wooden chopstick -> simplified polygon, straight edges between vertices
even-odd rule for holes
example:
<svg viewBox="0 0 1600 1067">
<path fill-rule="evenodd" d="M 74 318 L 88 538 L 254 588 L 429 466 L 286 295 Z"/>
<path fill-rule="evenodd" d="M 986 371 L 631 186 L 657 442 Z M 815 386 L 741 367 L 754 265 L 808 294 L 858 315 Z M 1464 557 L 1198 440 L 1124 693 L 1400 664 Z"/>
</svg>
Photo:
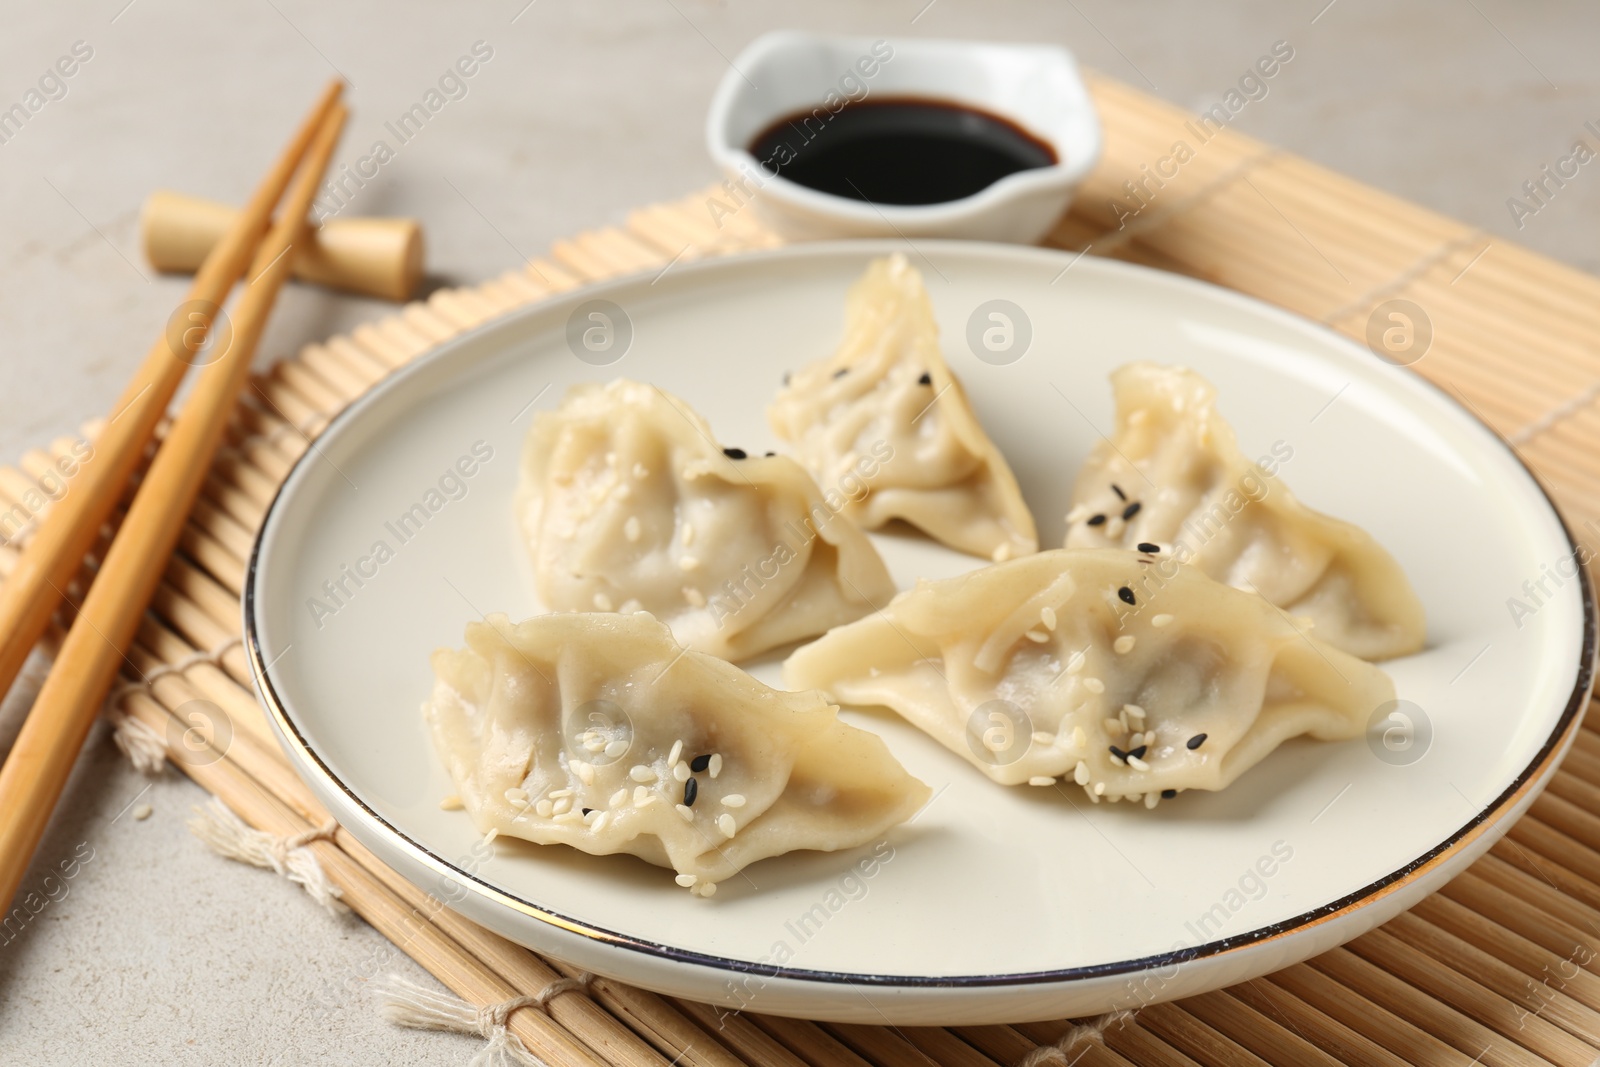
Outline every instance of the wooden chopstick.
<svg viewBox="0 0 1600 1067">
<path fill-rule="evenodd" d="M 129 383 L 64 495 L 45 513 L 0 592 L 0 697 L 9 689 L 29 653 L 44 632 L 66 589 L 121 495 L 190 364 L 194 349 L 183 347 L 186 340 L 199 341 L 247 264 L 266 230 L 273 209 L 343 89 L 337 79 L 328 85 L 223 240 L 214 248 L 196 274 L 183 305 L 149 349 L 144 362 Z"/>
<path fill-rule="evenodd" d="M 201 371 L 193 391 L 146 474 L 6 762 L 0 769 L 0 906 L 10 903 L 112 680 L 123 661 L 205 479 L 245 381 L 269 312 L 293 265 L 289 251 L 305 238 L 307 211 L 321 183 L 348 111 L 337 103 L 323 117 L 274 225 L 256 254 L 233 316 L 233 342 L 227 351 Z"/>
</svg>

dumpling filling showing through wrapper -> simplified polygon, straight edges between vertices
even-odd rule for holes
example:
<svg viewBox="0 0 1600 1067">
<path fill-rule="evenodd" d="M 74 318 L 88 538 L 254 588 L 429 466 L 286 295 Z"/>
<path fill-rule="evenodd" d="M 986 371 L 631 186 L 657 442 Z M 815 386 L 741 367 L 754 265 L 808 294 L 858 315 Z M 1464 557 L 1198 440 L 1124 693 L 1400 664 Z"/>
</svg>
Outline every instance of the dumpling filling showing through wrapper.
<svg viewBox="0 0 1600 1067">
<path fill-rule="evenodd" d="M 595 613 L 542 615 L 514 625 L 502 614 L 466 626 L 466 649 L 441 649 L 432 657 L 437 684 L 423 709 L 433 740 L 478 831 L 545 844 L 564 844 L 595 855 L 627 853 L 677 872 L 677 881 L 700 895 L 755 861 L 797 850 L 836 851 L 872 842 L 915 813 L 931 796 L 928 788 L 905 771 L 878 736 L 838 721 L 836 708 L 816 693 L 775 691 L 722 659 L 681 649 L 665 626 L 643 612 L 628 615 Z"/>
<path fill-rule="evenodd" d="M 1361 736 L 1373 711 L 1394 698 L 1393 684 L 1381 669 L 1324 644 L 1262 598 L 1212 580 L 1197 569 L 1156 554 L 1103 550 L 1052 550 L 941 581 L 922 581 L 873 616 L 835 630 L 792 654 L 783 668 L 786 686 L 819 690 L 843 704 L 887 706 L 1003 785 L 1074 780 L 1094 799 L 1139 799 L 1151 807 L 1171 791 L 1224 788 L 1289 738 L 1347 739 Z"/>
<path fill-rule="evenodd" d="M 874 261 L 848 293 L 844 341 L 831 356 L 794 372 L 768 409 L 768 422 L 823 487 L 865 483 L 866 491 L 851 497 L 844 514 L 866 529 L 877 529 L 898 518 L 956 550 L 995 561 L 1036 552 L 1037 530 L 1008 463 L 980 425 L 963 388 L 944 362 L 932 307 L 919 273 L 899 254 Z"/>
<path fill-rule="evenodd" d="M 1292 615 L 1309 617 L 1320 640 L 1370 661 L 1416 653 L 1423 647 L 1426 626 L 1423 608 L 1398 562 L 1363 529 L 1310 509 L 1297 500 L 1280 478 L 1245 457 L 1230 426 L 1215 409 L 1216 391 L 1202 376 L 1186 368 L 1133 362 L 1112 374 L 1117 410 L 1114 433 L 1097 445 L 1079 472 L 1067 518 L 1066 548 L 1136 547 L 1142 543 L 1157 544 L 1222 582 L 1257 593 Z"/>
<path fill-rule="evenodd" d="M 620 379 L 605 385 L 574 385 L 558 409 L 537 416 L 526 440 L 515 508 L 533 560 L 536 587 L 545 606 L 555 611 L 648 611 L 667 624 L 683 646 L 732 660 L 742 659 L 861 617 L 896 591 L 882 560 L 866 535 L 827 502 L 803 467 L 785 456 L 756 456 L 718 446 L 706 421 L 679 399 L 651 385 Z"/>
</svg>

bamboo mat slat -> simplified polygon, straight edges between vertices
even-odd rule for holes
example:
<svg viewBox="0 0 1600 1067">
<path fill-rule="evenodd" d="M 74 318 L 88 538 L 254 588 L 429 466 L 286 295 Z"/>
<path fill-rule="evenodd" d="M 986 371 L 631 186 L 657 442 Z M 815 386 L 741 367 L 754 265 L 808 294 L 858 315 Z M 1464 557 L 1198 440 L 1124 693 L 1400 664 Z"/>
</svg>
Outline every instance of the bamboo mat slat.
<svg viewBox="0 0 1600 1067">
<path fill-rule="evenodd" d="M 1588 1067 L 1600 1057 L 1600 739 L 1586 725 L 1551 787 L 1510 834 L 1460 878 L 1409 913 L 1337 950 L 1234 988 L 1109 1019 L 945 1029 L 848 1026 L 725 1012 L 600 979 L 510 1016 L 510 1029 L 549 1064 L 729 1067 L 1084 1065 L 1413 1064 L 1444 1065 L 1549 1063 Z M 1457 397 L 1512 443 L 1564 508 L 1580 539 L 1592 541 L 1600 504 L 1600 281 L 1228 130 L 1201 139 L 1187 113 L 1098 75 L 1091 83 L 1105 126 L 1105 157 L 1048 243 L 1191 275 L 1265 299 L 1362 340 L 1373 308 L 1395 298 L 1423 307 L 1435 330 L 1431 350 L 1413 368 Z M 315 831 L 328 817 L 285 761 L 257 704 L 239 637 L 239 599 L 253 535 L 278 484 L 333 416 L 393 371 L 485 320 L 587 283 L 684 261 L 779 245 L 748 210 L 715 221 L 706 206 L 717 188 L 630 212 L 625 224 L 559 240 L 546 256 L 476 287 L 445 290 L 303 350 L 255 376 L 128 659 L 149 684 L 127 679 L 114 707 L 158 738 L 181 738 L 196 700 L 220 721 L 206 745 L 169 743 L 167 759 L 204 787 L 233 797 L 235 812 L 253 827 L 282 837 Z M 527 951 L 442 908 L 340 830 L 309 845 L 335 886 L 360 889 L 361 915 L 465 1000 L 480 1006 L 534 993 L 577 972 Z M 61 438 L 0 470 L 0 513 L 28 516 L 54 458 L 69 454 L 77 439 Z M 13 569 L 26 523 L 0 532 L 0 581 Z M 1170 179 L 1151 175 L 1180 139 L 1195 151 Z M 105 538 L 68 594 L 80 597 Z"/>
</svg>

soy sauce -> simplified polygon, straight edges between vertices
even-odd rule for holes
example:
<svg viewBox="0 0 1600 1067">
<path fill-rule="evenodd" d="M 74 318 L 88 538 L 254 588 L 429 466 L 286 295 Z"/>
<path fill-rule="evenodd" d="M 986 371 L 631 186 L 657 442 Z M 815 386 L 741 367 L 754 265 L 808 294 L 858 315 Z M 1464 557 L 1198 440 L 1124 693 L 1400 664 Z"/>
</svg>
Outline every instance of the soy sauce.
<svg viewBox="0 0 1600 1067">
<path fill-rule="evenodd" d="M 1059 159 L 1053 147 L 1005 118 L 961 104 L 912 96 L 861 100 L 832 113 L 823 107 L 798 112 L 773 122 L 754 139 L 749 150 L 767 170 L 816 191 L 880 204 L 922 205 L 946 202 L 973 195 L 1012 173 L 1054 165 Z"/>
</svg>

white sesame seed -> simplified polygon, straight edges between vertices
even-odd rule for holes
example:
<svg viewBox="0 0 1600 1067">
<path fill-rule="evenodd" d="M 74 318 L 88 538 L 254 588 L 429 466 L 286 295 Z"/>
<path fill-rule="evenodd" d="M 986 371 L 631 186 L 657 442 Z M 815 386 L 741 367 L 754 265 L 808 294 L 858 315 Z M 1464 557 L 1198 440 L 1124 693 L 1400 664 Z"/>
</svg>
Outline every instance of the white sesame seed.
<svg viewBox="0 0 1600 1067">
<path fill-rule="evenodd" d="M 693 556 L 685 555 L 679 559 L 678 564 L 680 570 L 687 572 L 692 571 L 698 568 L 700 564 L 699 560 Z"/>
<path fill-rule="evenodd" d="M 598 753 L 603 752 L 605 745 L 604 740 L 599 738 L 591 738 L 582 743 L 585 750 L 592 753 Z"/>
<path fill-rule="evenodd" d="M 575 823 L 581 824 L 583 820 L 580 812 L 576 810 L 570 810 L 559 814 L 555 817 L 555 821 L 568 824 Z"/>
<path fill-rule="evenodd" d="M 1110 762 L 1117 766 L 1125 766 L 1125 759 L 1112 752 L 1109 756 Z"/>
<path fill-rule="evenodd" d="M 709 774 L 712 779 L 716 779 L 718 776 L 722 767 L 723 760 L 721 754 L 712 754 L 709 765 Z"/>
<path fill-rule="evenodd" d="M 996 563 L 1008 561 L 1015 556 L 1015 547 L 1008 542 L 1003 542 L 995 548 L 991 555 L 991 560 Z"/>
<path fill-rule="evenodd" d="M 1056 780 L 1052 777 L 1048 776 L 1034 776 L 1029 779 L 1028 785 L 1032 786 L 1041 787 L 1054 785 Z"/>
<path fill-rule="evenodd" d="M 593 598 L 594 607 L 598 610 L 604 612 L 609 612 L 613 610 L 613 603 L 607 595 L 603 593 L 596 593 Z"/>
<path fill-rule="evenodd" d="M 1056 738 L 1054 734 L 1046 732 L 1036 732 L 1032 733 L 1032 740 L 1036 743 L 1047 746 L 1054 745 Z"/>
<path fill-rule="evenodd" d="M 549 818 L 553 813 L 553 802 L 548 799 L 541 799 L 535 806 L 536 814 L 544 818 Z"/>
<path fill-rule="evenodd" d="M 607 758 L 616 759 L 625 754 L 630 746 L 627 740 L 618 739 L 612 741 L 605 745 L 603 751 Z"/>
<path fill-rule="evenodd" d="M 642 764 L 633 766 L 628 773 L 634 782 L 647 783 L 655 781 L 657 777 L 656 772 L 651 768 Z"/>
<path fill-rule="evenodd" d="M 1126 725 L 1120 718 L 1107 718 L 1103 720 L 1103 726 L 1107 733 L 1112 736 L 1121 736 L 1126 730 Z"/>
<path fill-rule="evenodd" d="M 1127 714 L 1129 718 L 1142 721 L 1146 718 L 1146 712 L 1141 706 L 1130 703 L 1124 705 L 1122 710 Z"/>
<path fill-rule="evenodd" d="M 570 797 L 574 795 L 574 791 L 568 787 L 560 790 L 552 791 L 549 795 L 550 799 L 554 800 L 558 800 L 565 797 Z"/>
<path fill-rule="evenodd" d="M 1159 792 L 1150 792 L 1145 795 L 1144 804 L 1147 809 L 1152 809 L 1157 806 L 1161 798 Z"/>
<path fill-rule="evenodd" d="M 483 842 L 486 845 L 491 845 L 498 836 L 499 832 L 497 828 L 492 828 L 484 835 Z"/>
<path fill-rule="evenodd" d="M 686 888 L 692 888 L 697 883 L 698 879 L 696 875 L 691 873 L 679 874 L 675 877 L 675 882 L 680 886 Z"/>
<path fill-rule="evenodd" d="M 715 883 L 703 883 L 693 890 L 703 897 L 708 898 L 716 894 L 717 886 Z"/>
<path fill-rule="evenodd" d="M 737 831 L 737 826 L 734 817 L 730 814 L 725 813 L 718 817 L 717 824 L 719 829 L 723 836 L 730 839 L 734 837 Z"/>
<path fill-rule="evenodd" d="M 679 782 L 684 782 L 690 777 L 690 770 L 688 764 L 681 760 L 672 767 L 672 775 L 675 780 Z"/>
<path fill-rule="evenodd" d="M 681 532 L 681 542 L 684 547 L 689 547 L 694 541 L 696 531 L 693 525 L 688 523 L 684 523 Z"/>
<path fill-rule="evenodd" d="M 685 601 L 694 607 L 698 608 L 706 606 L 706 599 L 703 593 L 695 587 L 685 586 L 681 591 Z"/>
<path fill-rule="evenodd" d="M 594 780 L 594 770 L 592 766 L 586 762 L 579 760 L 571 760 L 569 765 L 585 785 L 592 785 Z"/>
<path fill-rule="evenodd" d="M 1045 643 L 1049 640 L 1049 636 L 1046 632 L 1035 629 L 1031 629 L 1025 632 L 1026 638 L 1036 643 Z"/>
<path fill-rule="evenodd" d="M 587 824 L 592 824 L 598 821 L 599 815 L 605 814 L 596 809 L 590 809 L 582 813 L 583 820 Z"/>
<path fill-rule="evenodd" d="M 1082 670 L 1086 662 L 1086 656 L 1082 649 L 1073 653 L 1068 662 L 1066 669 L 1066 673 L 1071 674 L 1076 674 Z"/>
<path fill-rule="evenodd" d="M 1138 803 L 1142 801 L 1143 795 L 1139 793 L 1133 793 L 1131 794 L 1126 794 L 1123 798 L 1121 798 L 1133 803 Z"/>
<path fill-rule="evenodd" d="M 527 792 L 523 789 L 515 787 L 510 787 L 503 792 L 506 800 L 511 803 L 516 804 L 526 803 L 528 796 Z"/>
<path fill-rule="evenodd" d="M 1147 771 L 1150 769 L 1149 764 L 1139 757 L 1130 754 L 1127 758 L 1127 764 L 1134 769 L 1140 771 Z"/>
<path fill-rule="evenodd" d="M 1089 691 L 1096 694 L 1103 693 L 1105 689 L 1104 683 L 1099 678 L 1091 677 L 1086 677 L 1083 681 L 1084 687 Z"/>
<path fill-rule="evenodd" d="M 1125 654 L 1131 651 L 1135 644 L 1135 637 L 1132 635 L 1122 635 L 1115 640 L 1113 644 L 1114 651 L 1120 654 Z"/>
<path fill-rule="evenodd" d="M 720 802 L 725 806 L 731 808 L 739 808 L 745 806 L 747 801 L 744 795 L 735 793 L 724 796 Z"/>
<path fill-rule="evenodd" d="M 692 822 L 694 817 L 692 809 L 685 805 L 681 804 L 676 804 L 675 809 L 682 818 L 687 822 Z"/>
<path fill-rule="evenodd" d="M 1112 516 L 1105 525 L 1104 530 L 1107 537 L 1114 540 L 1120 538 L 1125 529 L 1126 523 L 1120 516 Z"/>
<path fill-rule="evenodd" d="M 1053 608 L 1046 606 L 1041 611 L 1041 620 L 1047 630 L 1054 631 L 1057 624 L 1057 617 Z"/>
<path fill-rule="evenodd" d="M 652 799 L 648 787 L 641 785 L 635 787 L 633 791 L 633 802 L 636 807 L 641 807 L 645 805 L 648 799 Z"/>
<path fill-rule="evenodd" d="M 1093 787 L 1093 794 L 1098 797 L 1104 796 L 1106 791 L 1106 784 L 1103 782 L 1096 782 Z"/>
<path fill-rule="evenodd" d="M 572 809 L 572 800 L 570 796 L 560 798 L 555 801 L 552 810 L 553 814 L 557 816 L 564 814 Z"/>
<path fill-rule="evenodd" d="M 1173 622 L 1173 616 L 1170 614 L 1162 613 L 1154 616 L 1151 620 L 1151 625 L 1156 628 L 1162 628 Z"/>
<path fill-rule="evenodd" d="M 613 794 L 608 803 L 608 807 L 615 808 L 620 806 L 626 803 L 630 792 L 624 787 Z"/>
<path fill-rule="evenodd" d="M 669 752 L 667 759 L 667 763 L 669 767 L 676 764 L 679 760 L 683 751 L 684 745 L 682 739 L 677 739 L 674 743 Z"/>
<path fill-rule="evenodd" d="M 460 797 L 452 794 L 441 799 L 439 803 L 439 809 L 446 811 L 452 811 L 461 810 L 464 806 Z"/>
<path fill-rule="evenodd" d="M 1088 784 L 1090 776 L 1089 769 L 1085 761 L 1079 760 L 1074 771 L 1074 779 L 1075 783 L 1081 786 Z"/>
<path fill-rule="evenodd" d="M 1087 743 L 1086 733 L 1081 726 L 1075 726 L 1073 730 L 1072 742 L 1074 749 L 1079 750 L 1083 749 Z"/>
<path fill-rule="evenodd" d="M 591 830 L 596 833 L 601 832 L 606 826 L 611 818 L 611 812 L 602 810 L 594 820 L 591 826 Z"/>
<path fill-rule="evenodd" d="M 631 516 L 625 521 L 623 529 L 625 537 L 629 542 L 636 542 L 640 539 L 641 533 L 641 525 L 637 516 Z"/>
<path fill-rule="evenodd" d="M 153 806 L 149 804 L 141 804 L 133 810 L 133 817 L 138 821 L 143 821 L 151 817 L 153 813 Z"/>
</svg>

